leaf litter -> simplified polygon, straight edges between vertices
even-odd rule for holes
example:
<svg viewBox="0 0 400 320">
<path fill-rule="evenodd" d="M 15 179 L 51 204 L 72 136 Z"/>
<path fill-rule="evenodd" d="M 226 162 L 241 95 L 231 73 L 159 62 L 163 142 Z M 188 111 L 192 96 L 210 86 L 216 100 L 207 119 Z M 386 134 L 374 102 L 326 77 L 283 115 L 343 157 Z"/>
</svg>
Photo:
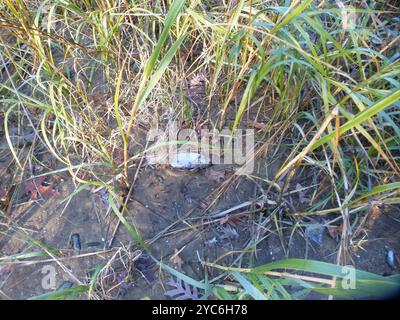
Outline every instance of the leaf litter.
<svg viewBox="0 0 400 320">
<path fill-rule="evenodd" d="M 170 278 L 168 282 L 166 284 L 175 288 L 165 292 L 165 295 L 176 300 L 198 300 L 198 292 L 197 288 L 178 278 L 175 281 L 174 278 Z"/>
<path fill-rule="evenodd" d="M 60 194 L 56 187 L 56 183 L 54 178 L 49 179 L 45 176 L 40 176 L 35 178 L 34 178 L 24 182 L 23 187 L 24 185 L 25 194 L 28 195 L 30 200 L 34 200 L 38 199 L 38 195 L 41 195 L 44 199 L 48 199 L 55 195 Z"/>
</svg>

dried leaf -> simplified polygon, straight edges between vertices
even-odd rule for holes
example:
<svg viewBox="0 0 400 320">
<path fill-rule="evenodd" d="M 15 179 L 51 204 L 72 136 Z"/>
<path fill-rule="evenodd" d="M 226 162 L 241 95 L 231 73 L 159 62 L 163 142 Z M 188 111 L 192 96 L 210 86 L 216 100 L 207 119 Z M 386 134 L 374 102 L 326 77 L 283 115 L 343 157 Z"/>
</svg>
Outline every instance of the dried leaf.
<svg viewBox="0 0 400 320">
<path fill-rule="evenodd" d="M 339 235 L 341 234 L 343 229 L 343 225 L 342 224 L 338 226 L 328 226 L 327 229 L 328 233 L 333 239 L 338 240 Z"/>
<path fill-rule="evenodd" d="M 179 270 L 180 269 L 181 269 L 183 264 L 183 260 L 180 258 L 179 254 L 179 250 L 177 249 L 175 249 L 175 253 L 171 260 L 171 263 L 177 266 Z"/>
<path fill-rule="evenodd" d="M 225 215 L 220 221 L 220 225 L 223 225 L 228 222 L 229 218 L 229 215 Z"/>
<path fill-rule="evenodd" d="M 240 217 L 237 215 L 225 215 L 220 221 L 220 225 L 224 225 L 226 223 L 233 227 L 238 227 L 240 221 Z"/>
<path fill-rule="evenodd" d="M 41 185 L 43 181 L 44 183 L 45 178 L 43 175 L 42 177 L 38 177 L 34 179 L 28 181 L 24 183 L 25 193 L 31 197 L 29 198 L 33 200 L 37 199 L 38 193 L 38 189 Z"/>
<path fill-rule="evenodd" d="M 253 123 L 253 127 L 256 129 L 261 129 L 261 130 L 265 128 L 266 126 L 266 124 L 264 123 L 259 122 L 255 121 Z"/>
<path fill-rule="evenodd" d="M 382 215 L 382 211 L 380 210 L 378 206 L 373 206 L 371 212 L 370 212 L 366 222 L 366 227 L 369 229 L 371 229 L 375 223 L 376 220 Z"/>
<path fill-rule="evenodd" d="M 204 98 L 205 94 L 205 83 L 206 79 L 204 73 L 205 72 L 200 71 L 190 79 L 187 91 L 187 95 L 195 102 L 199 102 L 200 101 Z"/>
<path fill-rule="evenodd" d="M 178 278 L 175 281 L 172 277 L 166 284 L 171 286 L 175 288 L 175 289 L 168 290 L 165 294 L 165 295 L 175 299 L 178 300 L 198 300 L 198 291 L 196 287 L 192 286 Z"/>
<path fill-rule="evenodd" d="M 323 232 L 325 228 L 324 226 L 320 224 L 315 224 L 317 225 L 311 225 L 306 227 L 305 232 L 305 236 L 310 240 L 321 246 L 323 241 Z"/>
<path fill-rule="evenodd" d="M 53 181 L 47 182 L 45 176 L 41 176 L 30 180 L 25 182 L 24 185 L 25 193 L 29 196 L 31 200 L 34 200 L 38 198 L 38 194 L 40 194 L 43 198 L 47 199 L 59 193 L 55 188 L 54 183 Z"/>
</svg>

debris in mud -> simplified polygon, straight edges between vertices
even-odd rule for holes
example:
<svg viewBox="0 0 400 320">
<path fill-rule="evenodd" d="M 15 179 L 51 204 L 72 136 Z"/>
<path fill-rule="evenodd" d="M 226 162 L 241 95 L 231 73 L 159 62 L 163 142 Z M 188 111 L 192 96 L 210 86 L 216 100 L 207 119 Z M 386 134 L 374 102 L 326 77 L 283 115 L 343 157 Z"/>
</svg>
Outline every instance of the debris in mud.
<svg viewBox="0 0 400 320">
<path fill-rule="evenodd" d="M 239 238 L 239 235 L 235 228 L 232 227 L 228 225 L 224 227 L 222 227 L 223 236 L 222 234 L 221 239 L 235 239 Z"/>
<path fill-rule="evenodd" d="M 366 223 L 366 227 L 369 229 L 371 229 L 375 223 L 375 222 L 382 214 L 382 212 L 378 206 L 373 206 L 370 213 L 369 214 Z"/>
<path fill-rule="evenodd" d="M 395 255 L 394 251 L 389 248 L 386 246 L 385 245 L 386 253 L 386 261 L 389 266 L 392 270 L 396 270 L 397 269 L 395 261 Z"/>
<path fill-rule="evenodd" d="M 213 212 L 212 212 L 208 215 L 213 218 L 218 218 L 223 217 L 232 212 L 236 211 L 240 209 L 246 208 L 253 205 L 257 205 L 258 207 L 263 208 L 265 204 L 271 205 L 275 205 L 278 204 L 274 201 L 270 200 L 266 197 L 263 196 L 254 201 L 247 201 L 235 206 L 230 208 L 226 210 Z"/>
<path fill-rule="evenodd" d="M 152 260 L 151 257 L 146 254 L 142 254 L 136 261 L 136 267 L 138 271 L 142 274 L 145 279 L 150 285 L 154 283 L 154 276 L 153 271 L 151 267 Z"/>
<path fill-rule="evenodd" d="M 66 280 L 67 281 L 63 281 L 59 287 L 58 286 L 57 291 L 65 290 L 73 287 L 74 284 L 70 281 Z"/>
<path fill-rule="evenodd" d="M 217 243 L 219 241 L 215 238 L 217 237 L 213 237 L 212 239 L 204 241 L 204 244 L 207 245 L 212 245 Z"/>
<path fill-rule="evenodd" d="M 296 186 L 296 190 L 298 191 L 299 199 L 300 203 L 302 204 L 306 204 L 310 203 L 310 199 L 307 197 L 305 195 L 304 189 L 305 189 L 302 185 L 298 183 Z"/>
<path fill-rule="evenodd" d="M 235 215 L 227 215 L 220 220 L 220 224 L 223 225 L 227 223 L 231 226 L 234 227 L 238 227 L 239 225 L 240 219 L 239 214 Z M 242 215 L 241 213 L 240 215 Z"/>
<path fill-rule="evenodd" d="M 209 171 L 208 178 L 213 181 L 220 182 L 224 180 L 226 172 L 224 171 L 226 170 L 218 170 L 212 169 Z"/>
<path fill-rule="evenodd" d="M 27 181 L 25 181 L 24 186 L 25 194 L 28 195 L 31 200 L 37 200 L 39 193 L 44 199 L 48 199 L 53 196 L 59 194 L 59 191 L 55 188 L 55 184 L 53 180 L 48 181 L 45 176 L 40 176 Z"/>
<path fill-rule="evenodd" d="M 99 246 L 103 245 L 105 244 L 99 241 L 90 241 L 92 242 L 87 242 L 86 245 L 88 247 L 101 247 Z"/>
<path fill-rule="evenodd" d="M 74 250 L 79 251 L 81 250 L 81 246 L 80 235 L 76 233 L 74 234 L 72 234 L 70 238 L 70 245 Z"/>
<path fill-rule="evenodd" d="M 109 203 L 108 199 L 109 195 L 108 190 L 105 188 L 103 188 L 99 190 L 99 196 L 104 207 L 104 209 L 108 210 L 110 206 Z"/>
<path fill-rule="evenodd" d="M 266 123 L 265 123 L 254 121 L 253 124 L 252 124 L 255 129 L 257 129 L 262 130 L 266 128 Z"/>
<path fill-rule="evenodd" d="M 342 232 L 343 228 L 343 224 L 342 224 L 338 226 L 328 226 L 327 229 L 329 236 L 333 239 L 337 241 L 339 240 L 340 235 Z"/>
<path fill-rule="evenodd" d="M 2 205 L 6 205 L 8 201 L 8 197 L 9 197 L 8 193 L 6 189 L 0 187 L 0 204 Z"/>
<path fill-rule="evenodd" d="M 193 102 L 198 103 L 203 99 L 204 99 L 205 93 L 205 86 L 206 78 L 203 70 L 201 70 L 198 72 L 190 79 L 189 84 L 187 90 L 187 95 Z"/>
<path fill-rule="evenodd" d="M 363 232 L 363 233 L 367 234 L 367 232 L 371 230 L 373 227 L 378 218 L 382 215 L 382 211 L 381 210 L 378 206 L 374 205 L 369 213 L 364 216 L 361 222 L 356 229 L 353 234 L 353 237 L 356 238 Z"/>
<path fill-rule="evenodd" d="M 5 265 L 1 266 L 0 264 L 0 278 L 4 278 L 11 273 L 13 268 L 14 268 L 14 265 L 8 264 L 10 265 Z"/>
<path fill-rule="evenodd" d="M 122 290 L 121 291 L 119 294 L 120 295 L 122 291 L 123 292 L 132 287 L 133 287 L 133 283 L 130 281 L 130 277 L 128 271 L 126 270 L 119 272 L 116 273 L 116 278 L 117 282 Z"/>
<path fill-rule="evenodd" d="M 113 147 L 114 148 L 107 147 L 107 150 L 111 156 L 112 159 L 115 164 L 120 164 L 124 162 L 124 153 L 123 148 Z"/>
<path fill-rule="evenodd" d="M 176 289 L 172 289 L 165 292 L 165 295 L 176 300 L 198 300 L 198 292 L 197 288 L 193 286 L 193 287 L 186 282 L 178 278 L 175 281 L 174 278 L 170 278 L 170 279 L 166 284 L 175 288 Z"/>
<path fill-rule="evenodd" d="M 175 249 L 175 253 L 174 254 L 171 258 L 170 260 L 172 264 L 176 265 L 179 270 L 181 270 L 182 269 L 183 261 L 180 257 L 179 254 L 182 250 Z"/>
<path fill-rule="evenodd" d="M 322 245 L 323 241 L 323 232 L 325 228 L 323 225 L 318 224 L 314 225 L 316 224 L 312 225 L 306 226 L 305 233 L 306 238 L 307 238 L 320 246 Z"/>
</svg>

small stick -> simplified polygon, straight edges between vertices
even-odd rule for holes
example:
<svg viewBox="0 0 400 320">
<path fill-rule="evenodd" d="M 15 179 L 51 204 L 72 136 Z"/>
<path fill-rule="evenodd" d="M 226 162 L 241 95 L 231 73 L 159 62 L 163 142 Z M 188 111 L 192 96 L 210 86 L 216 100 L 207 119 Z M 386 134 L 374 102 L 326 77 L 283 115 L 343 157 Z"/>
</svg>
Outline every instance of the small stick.
<svg viewBox="0 0 400 320">
<path fill-rule="evenodd" d="M 277 203 L 274 201 L 266 199 L 260 199 L 262 200 L 254 201 L 247 201 L 243 203 L 221 212 L 210 213 L 209 216 L 213 218 L 217 218 L 222 217 L 232 212 L 242 208 L 250 206 L 254 204 L 260 205 L 261 206 L 265 203 L 272 205 L 276 205 Z"/>
</svg>

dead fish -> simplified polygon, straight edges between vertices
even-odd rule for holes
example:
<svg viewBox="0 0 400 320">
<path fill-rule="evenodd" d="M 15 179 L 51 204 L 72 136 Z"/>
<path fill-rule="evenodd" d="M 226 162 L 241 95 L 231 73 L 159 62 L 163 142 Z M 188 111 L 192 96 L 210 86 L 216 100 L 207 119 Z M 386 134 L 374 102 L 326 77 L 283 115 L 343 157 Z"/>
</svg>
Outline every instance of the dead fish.
<svg viewBox="0 0 400 320">
<path fill-rule="evenodd" d="M 390 268 L 394 270 L 398 269 L 397 268 L 395 262 L 395 255 L 394 251 L 385 246 L 386 252 L 387 250 L 386 257 L 386 261 Z"/>
<path fill-rule="evenodd" d="M 170 160 L 170 165 L 175 168 L 184 169 L 202 169 L 210 166 L 211 164 L 210 160 L 208 159 L 203 155 L 199 153 L 193 152 L 182 152 L 175 155 Z"/>
<path fill-rule="evenodd" d="M 70 246 L 75 250 L 79 251 L 81 250 L 81 246 L 80 235 L 77 233 L 75 233 L 70 236 Z"/>
<path fill-rule="evenodd" d="M 59 287 L 58 286 L 57 291 L 59 291 L 71 288 L 73 285 L 73 283 L 72 282 L 67 280 L 68 281 L 63 281 Z"/>
</svg>

